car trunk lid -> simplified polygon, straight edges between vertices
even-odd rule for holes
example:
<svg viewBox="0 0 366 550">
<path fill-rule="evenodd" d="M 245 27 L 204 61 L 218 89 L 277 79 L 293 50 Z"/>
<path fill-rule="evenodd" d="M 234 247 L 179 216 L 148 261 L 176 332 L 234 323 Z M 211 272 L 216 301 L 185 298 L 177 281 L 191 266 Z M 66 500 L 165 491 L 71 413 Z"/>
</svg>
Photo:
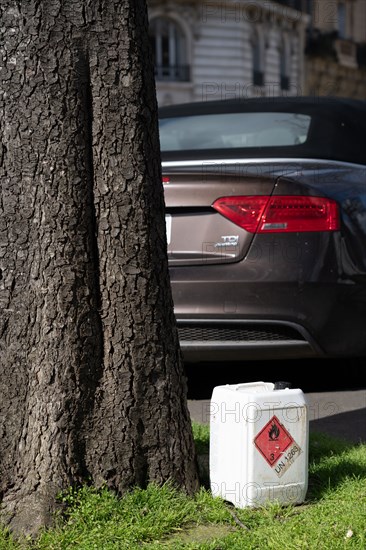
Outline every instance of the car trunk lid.
<svg viewBox="0 0 366 550">
<path fill-rule="evenodd" d="M 170 265 L 188 265 L 232 263 L 244 258 L 254 237 L 253 233 L 246 230 L 216 211 L 212 206 L 220 197 L 243 196 L 270 196 L 273 192 L 277 177 L 269 176 L 246 175 L 242 176 L 228 173 L 224 176 L 216 173 L 165 170 L 163 178 L 165 196 L 168 255 Z"/>
</svg>

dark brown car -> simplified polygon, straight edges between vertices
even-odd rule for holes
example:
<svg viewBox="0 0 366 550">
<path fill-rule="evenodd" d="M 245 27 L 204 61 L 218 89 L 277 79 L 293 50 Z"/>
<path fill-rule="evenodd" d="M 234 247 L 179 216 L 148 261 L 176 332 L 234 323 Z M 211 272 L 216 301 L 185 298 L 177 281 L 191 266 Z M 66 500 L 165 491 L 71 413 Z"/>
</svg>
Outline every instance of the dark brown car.
<svg viewBox="0 0 366 550">
<path fill-rule="evenodd" d="M 160 108 L 160 133 L 165 191 L 168 250 L 173 297 L 182 350 L 187 361 L 230 359 L 359 356 L 366 352 L 366 102 L 332 98 L 269 98 L 193 103 Z"/>
</svg>

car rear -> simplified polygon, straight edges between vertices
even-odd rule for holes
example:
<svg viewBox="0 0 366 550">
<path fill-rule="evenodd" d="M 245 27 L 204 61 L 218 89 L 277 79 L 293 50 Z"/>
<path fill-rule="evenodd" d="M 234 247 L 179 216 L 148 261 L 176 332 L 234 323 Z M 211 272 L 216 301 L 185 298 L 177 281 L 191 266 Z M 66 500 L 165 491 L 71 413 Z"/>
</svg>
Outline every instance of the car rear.
<svg viewBox="0 0 366 550">
<path fill-rule="evenodd" d="M 354 254 L 354 244 L 345 234 L 343 224 L 352 222 L 342 208 L 347 196 L 360 195 L 365 182 L 359 164 L 350 165 L 344 161 L 275 156 L 277 145 L 272 144 L 273 137 L 270 131 L 265 138 L 267 144 L 261 148 L 262 159 L 256 146 L 235 158 L 231 148 L 215 150 L 216 158 L 210 158 L 206 150 L 177 151 L 164 156 L 163 169 L 167 222 L 168 253 L 175 311 L 182 350 L 186 360 L 257 359 L 345 355 L 364 351 L 366 336 L 364 326 L 365 313 L 356 301 L 357 292 L 365 288 L 364 282 L 357 284 L 345 270 L 344 259 L 345 249 Z M 305 122 L 310 133 L 311 120 L 303 118 L 293 134 L 306 145 Z M 353 191 L 344 187 L 353 178 Z M 286 121 L 293 125 L 297 119 L 287 117 Z M 364 277 L 366 267 L 359 264 L 360 271 Z M 279 144 L 282 153 L 286 145 Z M 281 140 L 290 140 L 283 134 Z"/>
</svg>

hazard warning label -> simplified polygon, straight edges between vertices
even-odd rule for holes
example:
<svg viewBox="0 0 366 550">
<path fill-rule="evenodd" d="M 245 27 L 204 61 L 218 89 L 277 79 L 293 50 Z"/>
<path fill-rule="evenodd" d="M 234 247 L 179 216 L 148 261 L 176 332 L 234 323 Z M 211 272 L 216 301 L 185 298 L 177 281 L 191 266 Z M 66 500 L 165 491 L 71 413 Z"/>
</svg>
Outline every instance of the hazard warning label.
<svg viewBox="0 0 366 550">
<path fill-rule="evenodd" d="M 288 448 L 294 443 L 294 440 L 290 434 L 280 422 L 276 416 L 274 415 L 253 440 L 256 447 L 270 466 L 274 466 L 283 455 Z"/>
</svg>

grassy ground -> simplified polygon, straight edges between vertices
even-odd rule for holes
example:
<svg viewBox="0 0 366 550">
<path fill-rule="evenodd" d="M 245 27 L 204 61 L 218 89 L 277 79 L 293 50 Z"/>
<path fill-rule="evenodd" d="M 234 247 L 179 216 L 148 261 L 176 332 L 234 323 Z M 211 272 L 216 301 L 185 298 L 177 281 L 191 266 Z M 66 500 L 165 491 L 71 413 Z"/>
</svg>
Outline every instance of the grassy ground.
<svg viewBox="0 0 366 550">
<path fill-rule="evenodd" d="M 309 490 L 304 504 L 297 506 L 281 506 L 275 503 L 259 509 L 237 509 L 218 498 L 213 499 L 207 487 L 207 478 L 203 480 L 202 490 L 193 498 L 189 498 L 167 484 L 163 487 L 150 486 L 145 490 L 137 489 L 119 500 L 107 490 L 97 491 L 87 488 L 63 496 L 69 506 L 66 518 L 61 519 L 58 527 L 43 533 L 35 542 L 25 541 L 21 545 L 13 540 L 7 531 L 0 531 L 0 550 L 15 550 L 138 550 L 179 549 L 202 550 L 260 550 L 275 549 L 296 550 L 311 549 L 328 550 L 349 549 L 366 550 L 366 445 L 353 445 L 319 434 L 313 434 L 310 438 Z M 194 424 L 195 441 L 200 455 L 207 454 L 209 434 L 208 427 Z M 203 479 L 208 474 L 202 469 Z"/>
</svg>

